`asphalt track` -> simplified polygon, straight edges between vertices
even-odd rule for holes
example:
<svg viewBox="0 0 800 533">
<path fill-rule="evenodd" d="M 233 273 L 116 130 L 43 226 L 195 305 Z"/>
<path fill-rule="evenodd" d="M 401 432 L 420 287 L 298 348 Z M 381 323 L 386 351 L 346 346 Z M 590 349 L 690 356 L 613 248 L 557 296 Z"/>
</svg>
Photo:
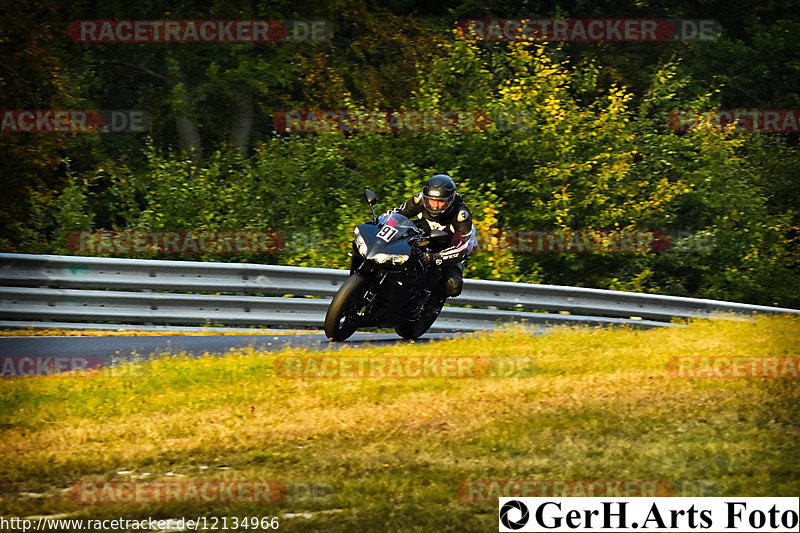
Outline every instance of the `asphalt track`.
<svg viewBox="0 0 800 533">
<path fill-rule="evenodd" d="M 323 333 L 303 334 L 220 335 L 188 336 L 28 336 L 0 337 L 0 356 L 25 357 L 97 357 L 107 364 L 118 360 L 172 353 L 176 354 L 184 352 L 195 355 L 210 354 L 223 354 L 232 349 L 252 347 L 259 350 L 274 351 L 289 347 L 304 347 L 315 350 L 338 349 L 345 347 L 384 346 L 411 342 L 402 339 L 392 333 L 357 333 L 345 342 L 330 342 Z M 456 333 L 430 333 L 413 342 L 422 343 L 463 335 Z"/>
</svg>

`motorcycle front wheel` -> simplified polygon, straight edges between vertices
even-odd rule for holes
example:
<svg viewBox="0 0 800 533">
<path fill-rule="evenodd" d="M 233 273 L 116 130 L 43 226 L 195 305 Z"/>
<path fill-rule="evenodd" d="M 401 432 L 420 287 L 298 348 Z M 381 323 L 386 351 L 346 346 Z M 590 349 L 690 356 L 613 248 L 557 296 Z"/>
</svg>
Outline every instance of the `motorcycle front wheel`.
<svg viewBox="0 0 800 533">
<path fill-rule="evenodd" d="M 344 341 L 354 333 L 358 327 L 356 312 L 359 305 L 363 303 L 364 296 L 369 286 L 369 279 L 359 274 L 354 274 L 345 281 L 331 301 L 326 314 L 324 325 L 326 336 L 332 341 Z"/>
</svg>

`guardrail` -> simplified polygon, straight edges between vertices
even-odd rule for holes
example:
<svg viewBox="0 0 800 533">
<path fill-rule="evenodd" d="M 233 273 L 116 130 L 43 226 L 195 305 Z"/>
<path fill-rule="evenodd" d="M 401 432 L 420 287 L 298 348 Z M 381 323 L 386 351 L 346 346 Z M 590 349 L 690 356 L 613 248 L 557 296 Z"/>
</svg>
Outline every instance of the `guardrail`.
<svg viewBox="0 0 800 533">
<path fill-rule="evenodd" d="M 57 323 L 94 323 L 100 328 L 114 328 L 109 322 L 124 324 L 245 325 L 285 328 L 321 328 L 329 301 L 349 274 L 343 270 L 234 263 L 172 261 L 0 253 L 0 318 L 3 326 L 49 327 Z M 642 327 L 671 326 L 675 318 L 708 317 L 721 313 L 800 313 L 793 309 L 749 305 L 722 301 L 549 285 L 500 282 L 466 279 L 462 296 L 450 301 L 455 304 L 477 306 L 482 308 L 446 306 L 430 331 L 467 331 L 495 329 L 498 324 L 515 321 L 536 325 L 555 324 L 578 324 L 595 325 L 626 324 Z"/>
</svg>

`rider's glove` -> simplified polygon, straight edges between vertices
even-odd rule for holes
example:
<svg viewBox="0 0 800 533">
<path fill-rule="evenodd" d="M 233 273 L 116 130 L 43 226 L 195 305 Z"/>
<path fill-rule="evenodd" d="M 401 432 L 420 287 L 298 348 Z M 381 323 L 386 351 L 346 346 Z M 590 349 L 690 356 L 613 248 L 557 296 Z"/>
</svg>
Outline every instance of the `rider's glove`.
<svg viewBox="0 0 800 533">
<path fill-rule="evenodd" d="M 438 266 L 442 264 L 442 259 L 440 253 L 432 253 L 425 250 L 422 254 L 422 259 L 423 263 L 427 266 Z"/>
</svg>

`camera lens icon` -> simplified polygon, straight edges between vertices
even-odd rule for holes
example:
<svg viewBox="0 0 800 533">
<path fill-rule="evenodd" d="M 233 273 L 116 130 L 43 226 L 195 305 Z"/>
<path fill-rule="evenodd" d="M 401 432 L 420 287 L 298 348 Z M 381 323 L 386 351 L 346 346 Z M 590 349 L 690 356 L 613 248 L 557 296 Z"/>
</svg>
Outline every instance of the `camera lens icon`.
<svg viewBox="0 0 800 533">
<path fill-rule="evenodd" d="M 523 502 L 516 500 L 510 500 L 504 504 L 500 510 L 500 520 L 504 527 L 514 530 L 520 529 L 526 525 L 529 519 L 529 511 L 527 506 Z M 516 521 L 511 520 L 508 515 L 513 510 L 519 511 L 519 519 Z"/>
</svg>

